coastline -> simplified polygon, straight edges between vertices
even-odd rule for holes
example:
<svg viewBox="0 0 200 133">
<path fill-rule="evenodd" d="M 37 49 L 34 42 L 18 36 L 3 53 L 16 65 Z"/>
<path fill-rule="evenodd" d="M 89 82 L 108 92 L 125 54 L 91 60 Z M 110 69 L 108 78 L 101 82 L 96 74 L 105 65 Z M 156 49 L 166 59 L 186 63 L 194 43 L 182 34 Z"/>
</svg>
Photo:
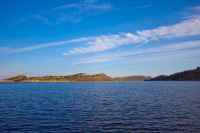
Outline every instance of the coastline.
<svg viewBox="0 0 200 133">
<path fill-rule="evenodd" d="M 0 84 L 11 84 L 26 83 L 119 83 L 134 82 L 200 82 L 199 80 L 131 80 L 127 81 L 38 81 L 36 82 L 34 81 L 35 82 L 25 81 L 16 82 L 12 81 L 0 81 Z"/>
<path fill-rule="evenodd" d="M 119 77 L 112 77 L 103 73 L 96 74 L 90 75 L 92 74 L 79 73 L 71 75 L 58 76 L 52 75 L 48 76 L 30 77 L 29 77 L 25 75 L 19 75 L 5 79 L 0 80 L 0 83 L 66 83 L 89 82 L 118 82 L 137 81 L 200 81 L 200 67 L 195 68 L 197 69 L 193 69 L 175 73 L 170 75 L 160 75 L 155 77 L 140 75 L 125 76 Z"/>
</svg>

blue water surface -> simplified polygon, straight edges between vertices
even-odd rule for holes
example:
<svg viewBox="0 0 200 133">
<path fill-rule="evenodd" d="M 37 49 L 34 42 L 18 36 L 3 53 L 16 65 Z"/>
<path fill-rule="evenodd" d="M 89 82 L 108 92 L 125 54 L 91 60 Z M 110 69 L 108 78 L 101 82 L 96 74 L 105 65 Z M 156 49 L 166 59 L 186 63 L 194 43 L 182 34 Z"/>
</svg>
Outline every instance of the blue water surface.
<svg viewBox="0 0 200 133">
<path fill-rule="evenodd" d="M 101 82 L 71 83 L 4 83 L 0 84 L 0 133 L 66 133 L 68 132 L 73 133 L 82 132 L 86 133 L 103 132 L 117 132 L 121 133 L 125 132 L 144 133 L 158 132 L 167 133 L 200 133 L 200 82 L 141 82 Z"/>
</svg>

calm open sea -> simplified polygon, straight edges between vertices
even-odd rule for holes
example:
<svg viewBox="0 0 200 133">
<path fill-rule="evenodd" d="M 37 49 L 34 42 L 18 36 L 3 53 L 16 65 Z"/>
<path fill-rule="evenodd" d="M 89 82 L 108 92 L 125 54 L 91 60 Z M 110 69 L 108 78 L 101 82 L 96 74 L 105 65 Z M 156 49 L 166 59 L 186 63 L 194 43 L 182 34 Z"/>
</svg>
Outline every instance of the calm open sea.
<svg viewBox="0 0 200 133">
<path fill-rule="evenodd" d="M 143 132 L 148 133 L 154 132 L 171 133 L 200 133 L 200 82 L 124 82 L 118 83 L 113 82 L 107 83 L 103 82 L 101 83 L 28 83 L 6 84 L 0 84 L 0 133 L 52 133 L 81 132 L 90 133 L 99 132 L 130 132 L 139 133 Z"/>
</svg>

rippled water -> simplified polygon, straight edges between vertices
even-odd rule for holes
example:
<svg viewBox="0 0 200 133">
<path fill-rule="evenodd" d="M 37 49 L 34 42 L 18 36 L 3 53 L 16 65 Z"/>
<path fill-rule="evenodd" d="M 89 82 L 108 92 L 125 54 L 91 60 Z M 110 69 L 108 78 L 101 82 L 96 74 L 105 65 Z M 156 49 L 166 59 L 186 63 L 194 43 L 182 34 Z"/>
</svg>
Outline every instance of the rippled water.
<svg viewBox="0 0 200 133">
<path fill-rule="evenodd" d="M 122 83 L 38 83 L 0 84 L 0 133 L 45 133 L 84 132 L 134 132 L 138 133 L 143 132 L 167 132 L 200 133 L 200 82 L 124 82 Z"/>
</svg>

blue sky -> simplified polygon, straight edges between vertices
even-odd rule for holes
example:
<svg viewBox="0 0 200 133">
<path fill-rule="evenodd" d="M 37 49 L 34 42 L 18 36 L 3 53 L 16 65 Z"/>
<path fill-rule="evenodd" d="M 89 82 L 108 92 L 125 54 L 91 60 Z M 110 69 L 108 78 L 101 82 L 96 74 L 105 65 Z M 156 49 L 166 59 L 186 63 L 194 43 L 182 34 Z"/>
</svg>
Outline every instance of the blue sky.
<svg viewBox="0 0 200 133">
<path fill-rule="evenodd" d="M 0 7 L 0 63 L 0 78 L 4 78 L 13 75 L 21 74 L 34 75 L 63 75 L 81 72 L 88 73 L 105 73 L 112 76 L 135 75 L 146 75 L 155 76 L 161 74 L 169 74 L 175 72 L 193 68 L 200 66 L 200 4 L 199 0 L 175 0 L 171 1 L 161 0 L 160 1 L 154 0 L 41 0 L 8 0 L 1 2 Z"/>
</svg>

